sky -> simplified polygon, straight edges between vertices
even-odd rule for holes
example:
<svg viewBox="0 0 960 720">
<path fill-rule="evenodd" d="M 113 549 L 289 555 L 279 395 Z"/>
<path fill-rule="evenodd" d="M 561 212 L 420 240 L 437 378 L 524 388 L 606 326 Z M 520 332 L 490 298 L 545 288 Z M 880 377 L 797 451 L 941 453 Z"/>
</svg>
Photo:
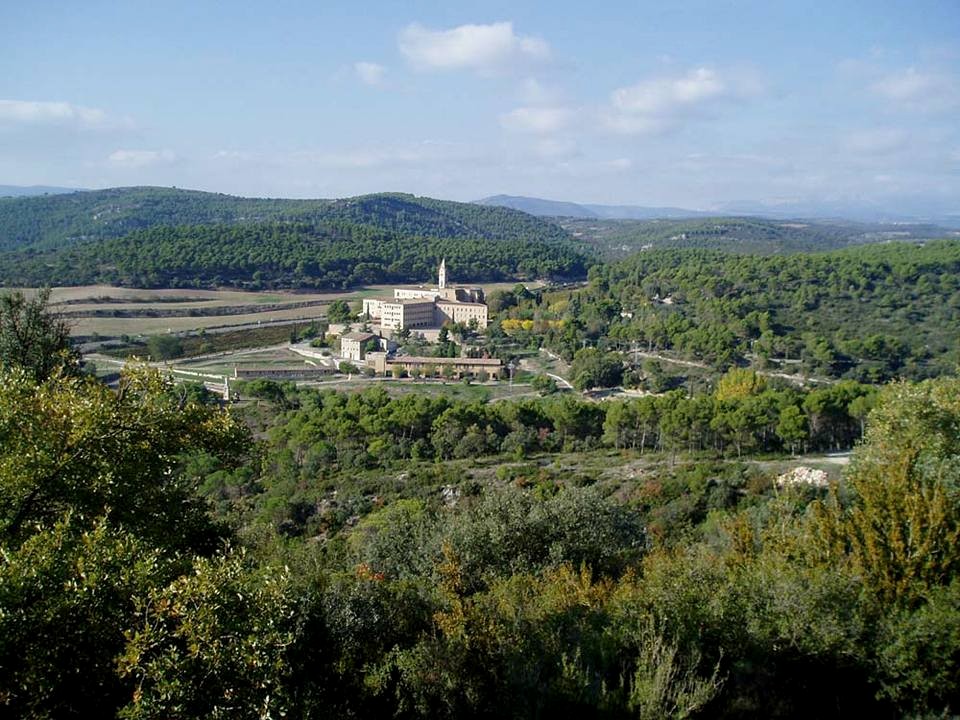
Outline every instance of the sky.
<svg viewBox="0 0 960 720">
<path fill-rule="evenodd" d="M 582 202 L 715 209 L 750 203 L 767 207 L 847 203 L 960 212 L 960 0 L 747 0 L 464 2 L 165 0 L 10 2 L 0 2 L 0 184 L 82 187 L 161 185 L 267 197 L 340 197 L 378 191 L 400 191 L 464 201 L 502 193 Z"/>
</svg>

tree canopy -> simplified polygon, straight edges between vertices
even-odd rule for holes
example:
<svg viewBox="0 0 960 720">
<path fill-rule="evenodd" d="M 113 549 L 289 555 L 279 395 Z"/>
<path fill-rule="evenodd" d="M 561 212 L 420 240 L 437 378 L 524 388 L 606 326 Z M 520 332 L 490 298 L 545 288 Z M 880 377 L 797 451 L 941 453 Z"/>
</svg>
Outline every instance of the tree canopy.
<svg viewBox="0 0 960 720">
<path fill-rule="evenodd" d="M 16 367 L 24 370 L 37 381 L 45 380 L 58 369 L 66 373 L 75 373 L 78 368 L 79 355 L 71 345 L 69 327 L 65 321 L 48 310 L 50 290 L 46 288 L 30 298 L 19 292 L 0 293 L 0 368 Z"/>
</svg>

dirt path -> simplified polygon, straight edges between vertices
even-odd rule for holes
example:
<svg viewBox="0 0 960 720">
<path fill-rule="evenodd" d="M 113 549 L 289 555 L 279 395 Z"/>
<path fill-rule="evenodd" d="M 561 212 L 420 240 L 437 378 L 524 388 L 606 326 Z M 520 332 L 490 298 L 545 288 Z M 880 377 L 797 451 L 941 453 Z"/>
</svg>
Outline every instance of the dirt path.
<svg viewBox="0 0 960 720">
<path fill-rule="evenodd" d="M 648 359 L 653 359 L 681 366 L 692 367 L 709 370 L 710 368 L 707 364 L 700 362 L 684 360 L 672 358 L 656 353 L 634 350 L 625 350 L 621 351 L 626 355 L 633 355 L 637 357 L 642 357 Z"/>
<path fill-rule="evenodd" d="M 710 366 L 705 363 L 673 358 L 657 353 L 634 350 L 623 350 L 624 355 L 632 355 L 649 359 L 653 359 L 677 365 L 702 369 L 711 370 Z M 778 371 L 761 370 L 757 369 L 756 373 L 763 376 L 781 378 L 801 385 L 808 384 L 833 384 L 838 381 L 832 379 L 795 375 Z"/>
</svg>

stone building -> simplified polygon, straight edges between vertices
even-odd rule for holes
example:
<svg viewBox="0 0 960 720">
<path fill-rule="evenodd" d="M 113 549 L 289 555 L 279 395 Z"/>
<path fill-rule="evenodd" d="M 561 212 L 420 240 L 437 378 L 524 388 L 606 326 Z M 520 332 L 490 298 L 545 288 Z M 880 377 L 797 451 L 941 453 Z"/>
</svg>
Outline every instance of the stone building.
<svg viewBox="0 0 960 720">
<path fill-rule="evenodd" d="M 414 375 L 430 377 L 445 376 L 444 368 L 451 368 L 445 372 L 458 379 L 466 376 L 500 379 L 504 369 L 502 360 L 494 358 L 449 358 L 414 356 L 389 356 L 386 352 L 367 353 L 367 364 L 378 374 L 389 375 L 398 369 L 409 375 Z"/>
<path fill-rule="evenodd" d="M 393 298 L 369 298 L 364 300 L 362 313 L 374 321 L 378 322 L 382 328 L 392 330 L 439 327 L 449 322 L 468 324 L 474 320 L 479 328 L 486 328 L 488 324 L 488 310 L 482 289 L 477 287 L 468 288 L 452 286 L 448 287 L 446 266 L 444 259 L 439 266 L 437 288 L 394 288 Z"/>
<path fill-rule="evenodd" d="M 343 358 L 359 362 L 364 360 L 367 345 L 372 341 L 376 341 L 378 349 L 380 348 L 380 339 L 377 335 L 367 332 L 350 332 L 341 336 L 340 341 L 340 354 Z"/>
</svg>

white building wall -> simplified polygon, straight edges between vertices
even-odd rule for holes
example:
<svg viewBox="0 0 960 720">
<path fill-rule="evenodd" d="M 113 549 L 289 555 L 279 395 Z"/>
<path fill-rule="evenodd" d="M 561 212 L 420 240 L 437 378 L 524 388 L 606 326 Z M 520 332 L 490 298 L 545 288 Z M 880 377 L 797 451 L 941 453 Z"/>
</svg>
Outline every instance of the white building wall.
<svg viewBox="0 0 960 720">
<path fill-rule="evenodd" d="M 483 328 L 487 327 L 488 321 L 488 308 L 484 305 L 448 302 L 437 302 L 437 313 L 441 322 L 453 322 L 467 324 L 472 320 L 476 320 L 479 327 Z"/>
<path fill-rule="evenodd" d="M 346 338 L 341 338 L 340 356 L 358 362 L 362 359 L 361 345 L 359 341 Z"/>
<path fill-rule="evenodd" d="M 396 288 L 394 290 L 394 299 L 432 299 L 438 296 L 438 291 L 433 289 L 418 289 Z"/>
<path fill-rule="evenodd" d="M 377 298 L 369 298 L 363 299 L 362 314 L 369 316 L 372 319 L 377 319 L 381 317 L 382 307 L 382 301 Z"/>
</svg>

